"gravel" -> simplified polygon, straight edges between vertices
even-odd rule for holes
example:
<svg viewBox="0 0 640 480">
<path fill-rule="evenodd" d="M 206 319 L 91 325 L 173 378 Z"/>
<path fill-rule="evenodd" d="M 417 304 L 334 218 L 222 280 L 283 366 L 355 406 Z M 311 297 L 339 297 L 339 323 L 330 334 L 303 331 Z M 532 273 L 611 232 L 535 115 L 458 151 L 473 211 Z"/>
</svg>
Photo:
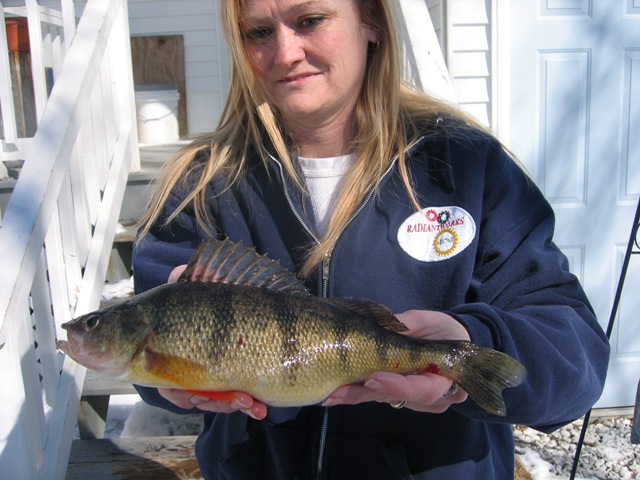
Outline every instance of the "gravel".
<svg viewBox="0 0 640 480">
<path fill-rule="evenodd" d="M 640 445 L 630 444 L 631 416 L 599 417 L 593 415 L 591 420 L 581 454 L 576 480 L 595 480 L 640 479 Z M 517 460 L 526 472 L 519 469 L 518 480 L 564 480 L 569 479 L 575 452 L 582 426 L 581 419 L 550 434 L 545 434 L 526 427 L 518 426 L 514 427 Z M 143 403 L 138 395 L 115 395 L 111 397 L 106 426 L 105 437 L 140 437 L 158 435 L 187 435 L 196 434 L 202 429 L 201 416 L 178 415 Z"/>
<path fill-rule="evenodd" d="M 601 480 L 636 479 L 640 478 L 640 445 L 631 445 L 630 438 L 632 420 L 631 416 L 593 418 L 588 428 L 575 479 Z M 529 473 L 533 480 L 560 480 L 569 479 L 575 453 L 583 422 L 579 420 L 550 434 L 540 433 L 530 428 L 517 426 L 513 428 L 516 441 L 516 457 Z"/>
</svg>

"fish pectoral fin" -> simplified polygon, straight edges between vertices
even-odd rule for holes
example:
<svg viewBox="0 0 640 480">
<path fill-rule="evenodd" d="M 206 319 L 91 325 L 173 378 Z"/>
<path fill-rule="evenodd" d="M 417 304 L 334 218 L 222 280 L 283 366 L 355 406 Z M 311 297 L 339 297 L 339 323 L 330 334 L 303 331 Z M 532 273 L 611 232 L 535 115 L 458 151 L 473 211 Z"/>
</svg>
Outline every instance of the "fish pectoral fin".
<svg viewBox="0 0 640 480">
<path fill-rule="evenodd" d="M 337 305 L 378 323 L 386 329 L 395 332 L 403 332 L 409 330 L 391 311 L 388 307 L 375 301 L 350 298 L 328 298 L 327 300 Z"/>
<path fill-rule="evenodd" d="M 145 368 L 147 372 L 157 377 L 171 382 L 179 386 L 188 386 L 193 384 L 192 380 L 208 377 L 208 370 L 202 365 L 187 359 L 177 356 L 169 354 L 157 352 L 147 348 L 144 351 Z"/>
<path fill-rule="evenodd" d="M 179 387 L 183 387 L 186 392 L 202 397 L 214 400 L 230 402 L 237 399 L 233 391 L 215 391 L 201 390 L 185 387 L 191 387 L 194 383 L 199 384 L 198 378 L 208 378 L 208 370 L 200 364 L 184 358 L 168 354 L 158 353 L 148 348 L 144 350 L 146 368 L 149 373 L 158 378 L 169 381 Z"/>
</svg>

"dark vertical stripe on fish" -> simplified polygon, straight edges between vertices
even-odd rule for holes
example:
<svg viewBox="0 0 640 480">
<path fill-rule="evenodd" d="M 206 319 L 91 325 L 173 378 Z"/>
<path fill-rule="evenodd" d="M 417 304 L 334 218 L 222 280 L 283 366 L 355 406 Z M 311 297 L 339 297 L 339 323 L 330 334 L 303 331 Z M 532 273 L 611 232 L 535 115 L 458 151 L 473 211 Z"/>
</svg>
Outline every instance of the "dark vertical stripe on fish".
<svg viewBox="0 0 640 480">
<path fill-rule="evenodd" d="M 388 336 L 384 330 L 378 329 L 373 330 L 373 337 L 375 341 L 377 355 L 379 359 L 381 365 L 385 365 L 389 363 L 389 353 L 391 349 L 392 345 L 389 341 Z"/>
<path fill-rule="evenodd" d="M 296 339 L 300 338 L 299 334 L 296 330 L 296 326 L 304 324 L 299 318 L 305 311 L 295 311 L 291 309 L 289 305 L 281 301 L 281 297 L 273 297 L 272 304 L 277 324 L 277 328 L 280 338 L 280 348 L 282 365 L 288 366 L 284 371 L 284 376 L 283 380 L 285 384 L 295 386 L 298 376 L 298 372 L 301 366 L 300 358 L 301 354 L 301 346 Z"/>
<path fill-rule="evenodd" d="M 216 328 L 210 328 L 208 332 L 211 337 L 206 343 L 207 352 L 210 359 L 216 363 L 221 360 L 228 350 L 230 341 L 236 344 L 238 340 L 232 338 L 237 326 L 233 319 L 238 318 L 234 312 L 237 303 L 235 302 L 237 295 L 227 285 L 219 283 L 214 294 L 207 297 L 208 302 L 203 307 L 201 312 L 202 318 L 208 318 Z M 215 296 L 215 308 L 209 304 Z"/>
<path fill-rule="evenodd" d="M 348 337 L 349 331 L 347 324 L 342 318 L 337 317 L 335 322 L 333 322 L 334 326 L 333 331 L 335 335 L 335 345 L 339 345 L 338 351 L 339 359 L 340 363 L 345 371 L 347 370 L 347 367 L 350 363 L 350 355 L 349 355 L 352 350 L 355 352 L 355 349 L 346 348 L 345 343 Z"/>
</svg>

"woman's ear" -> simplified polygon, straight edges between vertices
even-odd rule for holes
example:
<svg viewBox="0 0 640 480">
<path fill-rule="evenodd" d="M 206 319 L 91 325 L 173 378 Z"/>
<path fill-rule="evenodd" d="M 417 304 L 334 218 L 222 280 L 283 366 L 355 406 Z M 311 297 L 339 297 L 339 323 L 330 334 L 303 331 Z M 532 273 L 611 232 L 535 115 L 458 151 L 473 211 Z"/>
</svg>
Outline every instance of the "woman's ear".
<svg viewBox="0 0 640 480">
<path fill-rule="evenodd" d="M 376 30 L 371 29 L 373 28 L 367 27 L 366 30 L 366 34 L 367 40 L 371 43 L 378 44 L 381 40 L 382 35 Z"/>
<path fill-rule="evenodd" d="M 378 44 L 382 39 L 382 34 L 379 28 L 375 28 L 376 22 L 375 7 L 372 1 L 366 0 L 360 5 L 360 18 L 366 31 L 365 36 L 369 43 Z"/>
</svg>

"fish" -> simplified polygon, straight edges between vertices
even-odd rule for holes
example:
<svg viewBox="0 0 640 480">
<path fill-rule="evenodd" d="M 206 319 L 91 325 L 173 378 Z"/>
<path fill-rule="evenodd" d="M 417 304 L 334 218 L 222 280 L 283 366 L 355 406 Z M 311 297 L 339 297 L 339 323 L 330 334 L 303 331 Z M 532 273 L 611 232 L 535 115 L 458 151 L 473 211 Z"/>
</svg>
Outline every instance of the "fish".
<svg viewBox="0 0 640 480">
<path fill-rule="evenodd" d="M 242 391 L 271 406 L 280 407 L 313 405 L 322 401 L 339 386 L 361 382 L 374 372 L 385 371 L 403 374 L 430 372 L 444 376 L 460 387 L 482 408 L 498 416 L 507 415 L 502 390 L 523 384 L 527 371 L 519 361 L 504 353 L 465 341 L 420 339 L 401 333 L 408 330 L 387 307 L 372 300 L 349 298 L 323 298 L 312 295 L 300 279 L 277 262 L 239 243 L 211 238 L 200 243 L 177 282 L 164 284 L 105 308 L 78 317 L 62 325 L 68 340 L 57 340 L 58 348 L 75 361 L 102 374 L 142 386 L 180 389 L 213 399 L 233 400 L 233 392 Z"/>
</svg>

